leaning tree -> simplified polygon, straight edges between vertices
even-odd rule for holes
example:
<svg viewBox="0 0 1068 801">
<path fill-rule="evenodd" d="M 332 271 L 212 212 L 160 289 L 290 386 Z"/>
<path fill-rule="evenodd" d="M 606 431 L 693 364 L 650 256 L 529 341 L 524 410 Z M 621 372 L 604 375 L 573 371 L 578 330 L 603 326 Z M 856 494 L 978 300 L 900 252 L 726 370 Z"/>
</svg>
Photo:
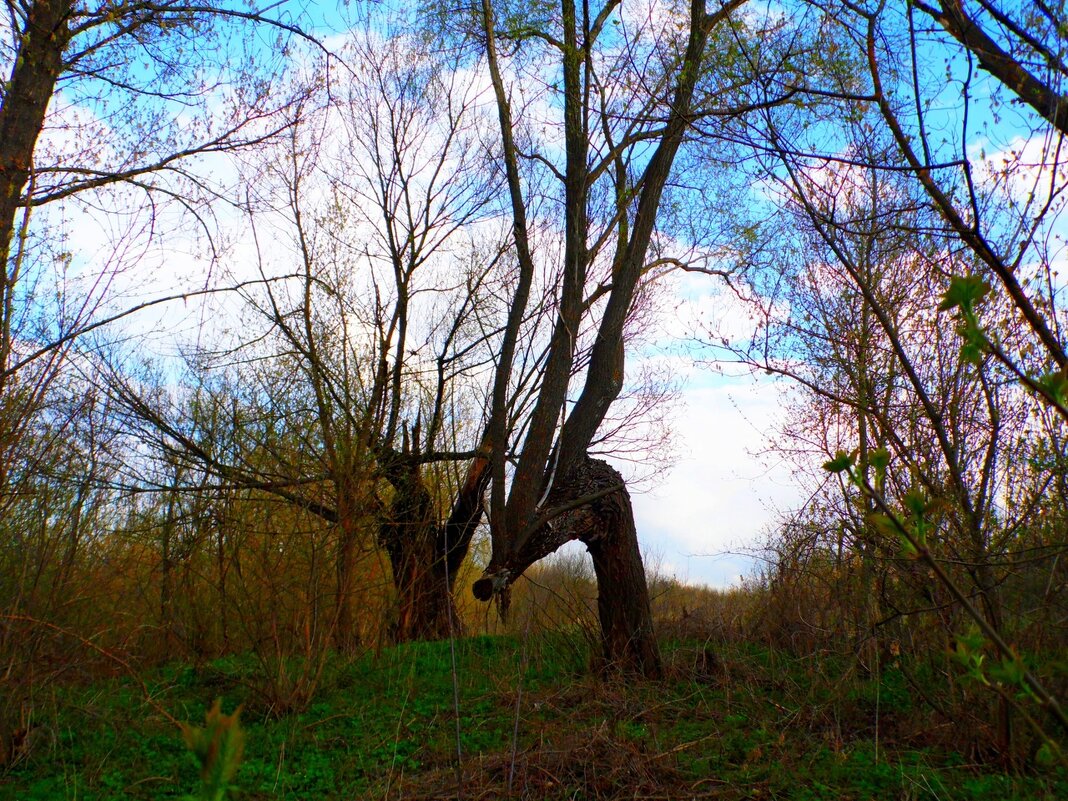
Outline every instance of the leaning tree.
<svg viewBox="0 0 1068 801">
<path fill-rule="evenodd" d="M 473 591 L 482 601 L 503 595 L 528 566 L 573 538 L 581 540 L 591 551 L 598 583 L 604 666 L 654 677 L 662 671 L 630 502 L 622 477 L 605 462 L 589 457 L 590 444 L 624 385 L 624 354 L 628 320 L 649 281 L 664 271 L 686 263 L 687 246 L 657 228 L 677 157 L 699 123 L 725 119 L 753 110 L 743 88 L 768 67 L 734 63 L 735 40 L 752 34 L 736 0 L 709 12 L 703 0 L 679 6 L 631 9 L 611 0 L 598 7 L 563 0 L 558 8 L 541 6 L 524 14 L 501 12 L 488 0 L 468 10 L 475 24 L 465 32 L 482 53 L 490 75 L 500 128 L 500 160 L 507 182 L 518 272 L 495 374 L 487 439 L 492 446 L 490 519 L 493 556 Z M 546 228 L 561 239 L 555 317 L 536 395 L 520 441 L 513 444 L 509 400 L 514 358 L 545 251 Z M 545 191 L 552 191 L 553 209 L 547 213 L 535 204 Z M 535 137 L 536 124 L 553 130 L 543 141 Z M 765 103 L 782 103 L 789 90 Z"/>
</svg>

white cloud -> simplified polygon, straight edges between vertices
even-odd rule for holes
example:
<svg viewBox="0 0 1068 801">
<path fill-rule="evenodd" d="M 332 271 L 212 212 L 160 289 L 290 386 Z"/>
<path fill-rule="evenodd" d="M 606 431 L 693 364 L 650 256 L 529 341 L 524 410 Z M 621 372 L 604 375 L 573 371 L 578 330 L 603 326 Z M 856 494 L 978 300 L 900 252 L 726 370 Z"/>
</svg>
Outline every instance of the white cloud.
<svg viewBox="0 0 1068 801">
<path fill-rule="evenodd" d="M 769 437 L 781 428 L 781 385 L 749 376 L 720 380 L 713 385 L 685 392 L 686 405 L 675 424 L 685 453 L 657 489 L 634 496 L 635 515 L 643 553 L 660 555 L 665 573 L 675 572 L 680 579 L 722 587 L 737 582 L 740 575 L 751 571 L 754 561 L 743 552 L 758 545 L 762 532 L 773 522 L 775 510 L 792 506 L 803 500 L 793 479 L 793 466 L 767 451 Z"/>
</svg>

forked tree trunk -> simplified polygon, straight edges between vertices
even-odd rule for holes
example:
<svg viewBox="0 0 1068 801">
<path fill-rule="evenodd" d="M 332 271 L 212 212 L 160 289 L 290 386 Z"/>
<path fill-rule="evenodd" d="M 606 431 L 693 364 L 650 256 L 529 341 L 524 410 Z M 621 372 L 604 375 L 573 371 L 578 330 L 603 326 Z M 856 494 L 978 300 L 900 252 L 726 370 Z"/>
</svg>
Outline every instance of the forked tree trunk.
<svg viewBox="0 0 1068 801">
<path fill-rule="evenodd" d="M 455 617 L 450 621 L 449 615 L 453 613 L 450 582 L 446 580 L 442 566 L 441 555 L 435 546 L 437 526 L 433 522 L 425 520 L 412 520 L 406 525 L 401 521 L 393 521 L 391 525 L 397 533 L 385 545 L 391 563 L 396 600 L 396 617 L 391 626 L 391 639 L 397 642 L 448 638 L 450 631 L 457 631 L 459 625 Z"/>
<path fill-rule="evenodd" d="M 386 551 L 390 563 L 395 594 L 395 616 L 390 625 L 390 638 L 396 642 L 426 639 L 438 639 L 448 634 L 448 599 L 439 583 L 433 580 L 433 566 L 436 560 L 431 532 L 433 526 L 431 497 L 423 481 L 418 465 L 398 462 L 388 474 L 395 493 L 387 513 L 388 517 L 380 525 L 380 542 Z"/>
<path fill-rule="evenodd" d="M 442 639 L 450 634 L 451 589 L 445 579 L 436 545 L 436 524 L 431 496 L 424 483 L 419 465 L 415 463 L 405 463 L 392 472 L 391 479 L 394 489 L 394 498 L 389 511 L 389 518 L 382 524 L 380 538 L 389 558 L 395 592 L 396 615 L 390 626 L 391 639 L 396 642 Z"/>
<path fill-rule="evenodd" d="M 638 544 L 631 501 L 622 476 L 606 462 L 585 457 L 578 466 L 547 498 L 542 513 L 552 517 L 524 540 L 521 551 L 503 564 L 491 564 L 472 588 L 476 598 L 486 601 L 506 589 L 531 565 L 575 538 L 586 544 L 593 560 L 598 589 L 598 611 L 601 628 L 602 649 L 596 663 L 602 673 L 620 672 L 655 679 L 662 676 L 662 665 L 653 625 L 649 592 Z"/>
<path fill-rule="evenodd" d="M 483 496 L 490 475 L 488 455 L 484 453 L 471 461 L 464 483 L 459 489 L 448 519 L 442 524 L 437 520 L 432 499 L 424 483 L 418 460 L 413 460 L 389 472 L 395 492 L 389 518 L 381 527 L 380 538 L 390 560 L 396 597 L 396 618 L 391 628 L 392 639 L 397 642 L 440 639 L 461 633 L 461 623 L 456 614 L 453 592 L 457 574 L 467 553 L 471 539 L 484 513 Z"/>
</svg>

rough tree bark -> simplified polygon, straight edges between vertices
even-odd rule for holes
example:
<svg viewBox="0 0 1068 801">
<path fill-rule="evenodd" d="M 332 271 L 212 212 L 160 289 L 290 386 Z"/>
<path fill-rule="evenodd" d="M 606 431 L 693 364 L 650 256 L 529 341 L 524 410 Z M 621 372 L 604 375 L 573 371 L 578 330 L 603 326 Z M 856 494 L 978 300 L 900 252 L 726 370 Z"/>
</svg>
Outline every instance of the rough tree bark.
<svg viewBox="0 0 1068 801">
<path fill-rule="evenodd" d="M 386 550 L 391 566 L 397 606 L 396 618 L 391 627 L 391 638 L 397 642 L 440 639 L 460 633 L 461 625 L 452 599 L 456 578 L 484 512 L 484 493 L 490 476 L 488 451 L 485 447 L 469 464 L 464 484 L 459 488 L 449 516 L 444 522 L 439 522 L 434 513 L 433 500 L 423 478 L 422 467 L 417 456 L 399 456 L 385 471 L 394 489 L 394 497 L 387 515 L 380 528 L 380 543 Z"/>
<path fill-rule="evenodd" d="M 387 553 L 391 567 L 396 596 L 396 617 L 391 626 L 390 636 L 396 641 L 439 639 L 449 634 L 449 586 L 444 580 L 437 551 L 432 499 L 422 477 L 419 465 L 407 462 L 387 471 L 394 490 L 394 497 L 380 528 L 380 541 Z"/>
<path fill-rule="evenodd" d="M 6 268 L 9 260 L 15 223 L 23 189 L 29 179 L 36 143 L 44 124 L 45 115 L 64 65 L 63 55 L 70 39 L 69 22 L 71 7 L 69 0 L 43 0 L 29 5 L 20 43 L 20 49 L 0 104 L 0 255 Z M 4 303 L 9 302 L 6 294 L 9 287 L 4 284 Z"/>
<path fill-rule="evenodd" d="M 1026 18 L 1012 18 L 1017 9 L 1007 3 L 1004 11 L 993 4 L 980 3 L 990 15 L 993 26 L 1007 39 L 1010 49 L 1003 48 L 984 28 L 977 17 L 969 14 L 960 0 L 936 0 L 936 6 L 921 1 L 915 7 L 942 25 L 946 31 L 977 58 L 980 67 L 992 75 L 1012 91 L 1024 102 L 1062 133 L 1068 133 L 1068 97 L 1058 91 L 1061 80 L 1068 72 L 1062 57 L 1035 31 L 1029 31 Z M 1028 61 L 1049 71 L 1045 80 L 1027 68 Z M 1020 51 L 1026 52 L 1030 59 Z"/>
<path fill-rule="evenodd" d="M 525 540 L 522 549 L 493 577 L 484 576 L 474 583 L 473 592 L 480 600 L 487 601 L 513 583 L 530 565 L 556 550 L 566 542 L 577 539 L 584 543 L 592 557 L 598 588 L 598 612 L 602 635 L 602 650 L 597 660 L 599 670 L 605 673 L 620 672 L 658 679 L 662 674 L 662 666 L 653 626 L 649 592 L 639 548 L 631 501 L 622 476 L 606 462 L 585 456 L 550 495 L 545 505 L 549 509 L 536 523 L 542 521 Z"/>
</svg>

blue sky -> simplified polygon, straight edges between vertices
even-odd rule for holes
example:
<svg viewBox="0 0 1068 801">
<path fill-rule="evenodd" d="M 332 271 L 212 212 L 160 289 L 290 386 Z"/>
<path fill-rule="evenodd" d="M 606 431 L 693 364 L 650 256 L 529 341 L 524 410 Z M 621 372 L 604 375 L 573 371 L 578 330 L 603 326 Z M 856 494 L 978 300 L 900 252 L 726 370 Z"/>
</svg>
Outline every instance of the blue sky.
<svg viewBox="0 0 1068 801">
<path fill-rule="evenodd" d="M 782 426 L 784 384 L 739 371 L 720 373 L 702 364 L 705 352 L 683 346 L 673 351 L 682 393 L 682 403 L 671 411 L 679 459 L 652 486 L 640 485 L 632 492 L 642 549 L 662 571 L 687 580 L 725 587 L 753 569 L 756 562 L 747 552 L 756 549 L 779 512 L 796 506 L 804 500 L 798 476 L 800 466 L 787 463 L 768 451 L 769 440 Z M 709 276 L 694 280 L 688 277 L 669 286 L 680 312 L 671 335 L 682 343 L 702 309 L 719 309 L 728 319 L 728 328 L 743 326 L 739 312 L 719 282 Z M 302 7 L 294 5 L 321 35 L 343 28 L 347 8 L 325 4 Z M 976 132 L 989 123 L 991 147 L 997 148 L 1026 128 L 1004 119 L 996 127 L 988 116 L 973 116 L 970 127 Z M 173 246 L 178 259 L 193 273 L 197 268 L 182 247 Z M 165 272 L 166 255 L 156 250 L 153 260 L 158 275 Z M 658 357 L 652 352 L 634 354 L 632 361 Z M 952 120 L 952 97 L 946 97 L 947 120 Z M 269 49 L 271 36 L 263 35 L 261 45 Z M 285 5 L 274 12 L 285 18 Z M 1015 117 L 1017 110 L 1010 106 L 1007 110 Z"/>
</svg>

